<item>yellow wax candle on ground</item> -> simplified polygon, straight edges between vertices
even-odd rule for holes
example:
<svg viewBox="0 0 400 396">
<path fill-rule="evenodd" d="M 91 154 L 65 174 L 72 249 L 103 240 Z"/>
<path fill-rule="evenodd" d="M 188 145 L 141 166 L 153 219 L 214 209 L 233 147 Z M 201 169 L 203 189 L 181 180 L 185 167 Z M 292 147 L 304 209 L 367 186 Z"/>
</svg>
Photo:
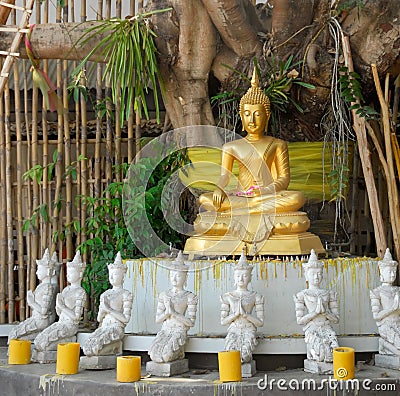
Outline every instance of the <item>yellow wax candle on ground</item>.
<svg viewBox="0 0 400 396">
<path fill-rule="evenodd" d="M 80 343 L 58 343 L 57 353 L 56 372 L 58 374 L 74 374 L 78 373 L 80 352 Z"/>
<path fill-rule="evenodd" d="M 240 352 L 241 351 L 234 350 L 230 351 L 224 351 L 218 352 L 218 363 L 219 367 L 220 381 L 225 382 L 233 382 L 242 381 L 241 363 Z"/>
<path fill-rule="evenodd" d="M 13 365 L 21 365 L 30 363 L 31 355 L 31 341 L 27 340 L 15 339 L 11 339 L 9 344 L 8 357 L 8 364 Z"/>
<path fill-rule="evenodd" d="M 333 349 L 333 362 L 334 378 L 338 380 L 344 380 L 353 379 L 355 375 L 355 357 L 353 348 L 345 347 L 338 347 Z"/>
<path fill-rule="evenodd" d="M 117 358 L 117 382 L 135 382 L 141 379 L 141 356 L 121 356 Z"/>
</svg>

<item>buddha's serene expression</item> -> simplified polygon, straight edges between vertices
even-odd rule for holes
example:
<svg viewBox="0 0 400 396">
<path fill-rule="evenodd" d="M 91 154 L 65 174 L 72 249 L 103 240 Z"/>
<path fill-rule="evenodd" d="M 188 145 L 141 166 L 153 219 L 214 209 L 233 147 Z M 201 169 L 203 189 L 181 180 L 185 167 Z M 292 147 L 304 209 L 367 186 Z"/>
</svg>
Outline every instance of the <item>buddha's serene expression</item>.
<svg viewBox="0 0 400 396">
<path fill-rule="evenodd" d="M 383 282 L 392 284 L 395 281 L 396 277 L 396 267 L 383 267 L 380 272 L 381 272 L 381 281 Z"/>
<path fill-rule="evenodd" d="M 322 269 L 316 268 L 309 268 L 306 273 L 306 279 L 311 286 L 319 286 L 320 282 L 321 283 L 323 275 L 322 274 Z"/>
<path fill-rule="evenodd" d="M 244 269 L 245 270 L 240 269 L 236 269 L 238 270 L 235 270 L 234 275 L 235 285 L 239 287 L 244 287 L 245 289 L 251 280 L 251 274 L 248 270 Z"/>
<path fill-rule="evenodd" d="M 243 110 L 241 116 L 243 127 L 249 134 L 262 135 L 266 129 L 269 117 L 269 113 L 268 115 L 265 108 L 262 104 L 243 104 Z"/>
</svg>

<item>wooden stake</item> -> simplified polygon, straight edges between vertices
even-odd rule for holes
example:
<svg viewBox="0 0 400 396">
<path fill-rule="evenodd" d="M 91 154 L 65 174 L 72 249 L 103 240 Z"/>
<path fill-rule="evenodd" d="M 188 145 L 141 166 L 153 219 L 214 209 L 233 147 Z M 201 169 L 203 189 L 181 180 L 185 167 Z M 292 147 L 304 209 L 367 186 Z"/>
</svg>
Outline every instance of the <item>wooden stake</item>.
<svg viewBox="0 0 400 396">
<path fill-rule="evenodd" d="M 399 198 L 394 169 L 393 158 L 393 154 L 391 140 L 391 136 L 390 119 L 388 103 L 385 99 L 380 83 L 377 69 L 375 64 L 371 64 L 375 86 L 380 104 L 381 108 L 383 128 L 385 144 L 385 155 L 387 167 L 387 181 L 389 200 L 389 206 L 394 248 L 397 259 L 400 258 L 399 234 L 400 230 L 400 217 Z"/>
<path fill-rule="evenodd" d="M 365 119 L 360 117 L 355 110 L 352 110 L 353 122 L 353 128 L 356 134 L 359 150 L 362 167 L 363 171 L 370 205 L 371 215 L 374 227 L 376 244 L 379 257 L 383 257 L 385 251 L 387 246 L 386 233 L 379 205 L 377 192 L 370 155 L 366 133 Z M 343 45 L 343 54 L 345 59 L 345 63 L 350 73 L 354 71 L 348 37 L 343 36 L 342 47 Z"/>
</svg>

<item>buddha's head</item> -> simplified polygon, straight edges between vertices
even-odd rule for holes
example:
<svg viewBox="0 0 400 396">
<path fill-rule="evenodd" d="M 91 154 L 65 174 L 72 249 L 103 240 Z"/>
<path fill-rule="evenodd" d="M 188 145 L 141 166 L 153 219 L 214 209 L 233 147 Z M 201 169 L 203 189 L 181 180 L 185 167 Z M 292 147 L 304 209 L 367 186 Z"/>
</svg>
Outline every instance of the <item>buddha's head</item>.
<svg viewBox="0 0 400 396">
<path fill-rule="evenodd" d="M 393 284 L 396 278 L 397 268 L 398 264 L 397 261 L 393 260 L 392 256 L 389 249 L 386 249 L 386 251 L 383 260 L 379 261 L 378 266 L 379 266 L 380 274 L 380 281 L 383 283 Z"/>
<path fill-rule="evenodd" d="M 251 86 L 243 97 L 241 98 L 239 106 L 239 111 L 242 122 L 242 130 L 244 130 L 250 134 L 262 135 L 267 128 L 270 115 L 270 103 L 269 99 L 262 89 L 260 88 L 256 69 L 254 69 Z"/>
</svg>

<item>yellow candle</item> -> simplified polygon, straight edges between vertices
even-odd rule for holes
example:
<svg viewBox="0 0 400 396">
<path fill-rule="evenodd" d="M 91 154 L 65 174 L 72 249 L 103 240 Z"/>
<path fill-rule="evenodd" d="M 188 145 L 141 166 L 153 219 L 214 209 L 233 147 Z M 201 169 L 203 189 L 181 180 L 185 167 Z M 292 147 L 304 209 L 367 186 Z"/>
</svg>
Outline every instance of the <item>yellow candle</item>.
<svg viewBox="0 0 400 396">
<path fill-rule="evenodd" d="M 121 356 L 117 358 L 117 382 L 133 382 L 141 380 L 141 356 Z"/>
<path fill-rule="evenodd" d="M 345 347 L 338 347 L 333 349 L 333 362 L 334 378 L 338 380 L 343 380 L 354 379 L 355 373 L 355 357 L 353 348 Z"/>
<path fill-rule="evenodd" d="M 29 364 L 31 356 L 31 341 L 27 340 L 15 339 L 11 339 L 9 344 L 8 357 L 8 364 L 13 365 Z"/>
<path fill-rule="evenodd" d="M 78 373 L 80 352 L 80 343 L 59 343 L 57 350 L 56 373 L 59 374 L 74 374 Z"/>
<path fill-rule="evenodd" d="M 240 351 L 233 350 L 231 351 L 226 351 L 218 352 L 218 361 L 219 367 L 220 381 L 225 382 L 236 382 L 242 380 L 241 365 Z"/>
</svg>

